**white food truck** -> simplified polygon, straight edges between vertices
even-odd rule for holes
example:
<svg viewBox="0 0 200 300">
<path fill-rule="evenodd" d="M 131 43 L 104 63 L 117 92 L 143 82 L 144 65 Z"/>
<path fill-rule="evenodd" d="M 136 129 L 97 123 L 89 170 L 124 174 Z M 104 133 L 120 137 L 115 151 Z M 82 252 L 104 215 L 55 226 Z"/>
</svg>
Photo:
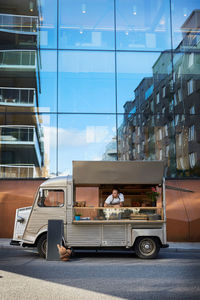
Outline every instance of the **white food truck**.
<svg viewBox="0 0 200 300">
<path fill-rule="evenodd" d="M 159 161 L 73 161 L 73 175 L 66 177 L 58 177 L 49 179 L 43 182 L 39 187 L 32 207 L 22 208 L 17 209 L 16 214 L 13 238 L 10 244 L 19 244 L 25 247 L 37 247 L 40 256 L 46 257 L 47 241 L 48 220 L 63 220 L 64 224 L 64 239 L 66 247 L 74 249 L 133 249 L 139 258 L 155 258 L 161 247 L 168 247 L 166 239 L 166 215 L 165 192 L 164 163 Z M 111 194 L 113 189 L 118 189 L 124 197 L 123 206 L 113 205 L 104 206 L 106 198 Z"/>
</svg>

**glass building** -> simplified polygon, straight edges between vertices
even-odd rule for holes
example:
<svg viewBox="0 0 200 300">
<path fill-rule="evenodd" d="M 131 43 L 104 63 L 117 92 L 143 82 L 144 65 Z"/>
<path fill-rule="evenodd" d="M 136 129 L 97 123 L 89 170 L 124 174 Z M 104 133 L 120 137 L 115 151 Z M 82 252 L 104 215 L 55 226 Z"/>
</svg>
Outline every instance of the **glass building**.
<svg viewBox="0 0 200 300">
<path fill-rule="evenodd" d="M 200 177 L 200 4 L 199 0 L 31 0 L 0 0 L 0 178 L 25 178 L 46 177 L 71 174 L 72 160 L 165 160 L 167 177 Z"/>
</svg>

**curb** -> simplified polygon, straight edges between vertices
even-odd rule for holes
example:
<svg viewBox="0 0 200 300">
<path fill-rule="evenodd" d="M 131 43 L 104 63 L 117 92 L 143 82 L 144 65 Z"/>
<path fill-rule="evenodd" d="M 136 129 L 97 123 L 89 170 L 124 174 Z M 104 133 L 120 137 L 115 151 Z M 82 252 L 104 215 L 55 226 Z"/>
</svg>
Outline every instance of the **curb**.
<svg viewBox="0 0 200 300">
<path fill-rule="evenodd" d="M 189 248 L 191 249 L 179 248 L 165 248 L 167 249 L 163 248 L 163 250 L 161 247 L 160 251 L 165 252 L 191 252 L 200 253 L 200 249 L 195 249 Z"/>
</svg>

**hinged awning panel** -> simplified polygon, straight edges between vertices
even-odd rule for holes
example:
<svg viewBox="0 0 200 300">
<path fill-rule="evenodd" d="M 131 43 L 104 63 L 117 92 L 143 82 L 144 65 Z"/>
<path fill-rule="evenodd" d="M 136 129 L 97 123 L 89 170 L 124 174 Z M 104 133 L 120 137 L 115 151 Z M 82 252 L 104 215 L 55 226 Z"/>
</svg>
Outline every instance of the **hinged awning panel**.
<svg viewBox="0 0 200 300">
<path fill-rule="evenodd" d="M 87 185 L 102 184 L 158 184 L 162 183 L 164 172 L 164 162 L 162 161 L 111 161 L 73 161 L 73 179 L 75 184 L 83 184 Z"/>
</svg>

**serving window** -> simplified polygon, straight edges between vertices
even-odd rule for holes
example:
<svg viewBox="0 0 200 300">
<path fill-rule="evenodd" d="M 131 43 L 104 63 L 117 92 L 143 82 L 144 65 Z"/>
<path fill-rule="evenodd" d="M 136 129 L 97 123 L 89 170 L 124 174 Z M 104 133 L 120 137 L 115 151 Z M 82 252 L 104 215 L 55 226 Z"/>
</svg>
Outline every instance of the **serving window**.
<svg viewBox="0 0 200 300">
<path fill-rule="evenodd" d="M 128 185 L 118 185 L 119 192 L 123 194 L 124 198 L 123 206 L 119 208 L 119 205 L 109 205 L 108 207 L 104 207 L 105 202 L 108 196 L 112 194 L 112 190 L 117 187 L 113 185 L 84 186 L 75 186 L 74 213 L 74 220 L 77 221 L 84 221 L 82 220 L 92 221 L 131 220 L 163 220 L 163 212 L 161 202 L 161 188 L 155 185 Z"/>
</svg>

